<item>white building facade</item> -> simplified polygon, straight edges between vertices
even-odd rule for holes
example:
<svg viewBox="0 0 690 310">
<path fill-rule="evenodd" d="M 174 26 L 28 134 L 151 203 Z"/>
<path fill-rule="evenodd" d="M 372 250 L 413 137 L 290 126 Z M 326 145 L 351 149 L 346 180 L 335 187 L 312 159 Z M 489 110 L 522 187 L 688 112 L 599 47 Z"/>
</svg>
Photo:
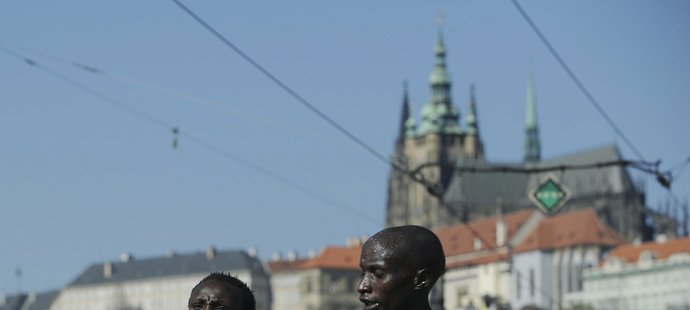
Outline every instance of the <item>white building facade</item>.
<svg viewBox="0 0 690 310">
<path fill-rule="evenodd" d="M 626 245 L 614 251 L 604 262 L 602 266 L 587 270 L 584 274 L 584 288 L 581 293 L 568 295 L 568 302 L 572 305 L 588 305 L 595 309 L 617 309 L 624 310 L 645 309 L 649 310 L 690 309 L 690 238 L 659 243 L 650 243 L 638 245 Z"/>
<path fill-rule="evenodd" d="M 185 309 L 192 289 L 202 279 L 212 272 L 225 272 L 236 276 L 254 290 L 258 310 L 269 310 L 271 297 L 270 285 L 268 274 L 259 260 L 241 251 L 228 251 L 220 252 L 210 247 L 206 253 L 198 253 L 137 260 L 125 255 L 120 262 L 106 262 L 92 265 L 60 292 L 50 308 L 52 310 L 143 310 L 166 309 Z"/>
</svg>

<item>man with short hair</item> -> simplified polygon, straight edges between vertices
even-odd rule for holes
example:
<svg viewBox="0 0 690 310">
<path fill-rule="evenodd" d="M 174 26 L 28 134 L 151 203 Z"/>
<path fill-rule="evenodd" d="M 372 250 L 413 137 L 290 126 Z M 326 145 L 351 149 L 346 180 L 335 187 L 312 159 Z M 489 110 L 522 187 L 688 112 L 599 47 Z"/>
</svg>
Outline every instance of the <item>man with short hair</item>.
<svg viewBox="0 0 690 310">
<path fill-rule="evenodd" d="M 365 310 L 431 310 L 428 297 L 431 290 L 438 279 L 445 271 L 445 256 L 439 239 L 432 231 L 420 226 L 408 225 L 387 228 L 379 232 L 366 241 L 363 247 L 360 260 L 360 266 L 362 270 L 362 278 L 358 287 L 358 291 Z"/>
<path fill-rule="evenodd" d="M 213 272 L 203 279 L 192 289 L 188 304 L 188 309 L 193 310 L 228 309 L 229 310 L 255 310 L 255 299 L 252 290 L 243 282 L 232 275 L 219 272 Z"/>
</svg>

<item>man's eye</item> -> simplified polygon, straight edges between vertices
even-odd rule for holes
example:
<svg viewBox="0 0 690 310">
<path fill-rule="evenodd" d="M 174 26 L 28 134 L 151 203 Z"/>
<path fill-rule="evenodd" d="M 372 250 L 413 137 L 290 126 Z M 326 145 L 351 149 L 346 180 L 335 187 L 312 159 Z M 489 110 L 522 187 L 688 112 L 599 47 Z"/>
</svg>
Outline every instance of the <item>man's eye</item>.
<svg viewBox="0 0 690 310">
<path fill-rule="evenodd" d="M 380 269 L 377 269 L 373 271 L 373 274 L 378 278 L 380 278 L 384 276 L 385 274 L 384 270 Z"/>
</svg>

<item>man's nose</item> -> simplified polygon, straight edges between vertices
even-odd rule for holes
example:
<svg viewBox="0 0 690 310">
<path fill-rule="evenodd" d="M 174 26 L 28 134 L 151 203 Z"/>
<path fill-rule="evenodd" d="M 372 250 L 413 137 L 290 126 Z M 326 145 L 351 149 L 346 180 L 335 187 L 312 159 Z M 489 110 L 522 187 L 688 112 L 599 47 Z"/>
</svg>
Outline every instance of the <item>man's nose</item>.
<svg viewBox="0 0 690 310">
<path fill-rule="evenodd" d="M 370 292 L 371 288 L 368 278 L 369 277 L 363 276 L 357 288 L 357 291 L 361 294 L 365 293 Z"/>
</svg>

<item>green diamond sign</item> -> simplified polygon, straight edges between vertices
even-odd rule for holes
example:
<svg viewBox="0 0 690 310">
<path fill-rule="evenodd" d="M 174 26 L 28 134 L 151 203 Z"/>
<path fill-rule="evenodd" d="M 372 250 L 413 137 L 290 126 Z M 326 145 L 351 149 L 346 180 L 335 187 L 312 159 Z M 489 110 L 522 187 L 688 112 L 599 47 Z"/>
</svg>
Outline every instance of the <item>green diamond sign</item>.
<svg viewBox="0 0 690 310">
<path fill-rule="evenodd" d="M 568 190 L 552 177 L 548 177 L 539 184 L 539 185 L 530 192 L 528 196 L 539 208 L 543 212 L 548 215 L 553 213 L 561 207 L 570 198 L 570 194 Z"/>
</svg>

